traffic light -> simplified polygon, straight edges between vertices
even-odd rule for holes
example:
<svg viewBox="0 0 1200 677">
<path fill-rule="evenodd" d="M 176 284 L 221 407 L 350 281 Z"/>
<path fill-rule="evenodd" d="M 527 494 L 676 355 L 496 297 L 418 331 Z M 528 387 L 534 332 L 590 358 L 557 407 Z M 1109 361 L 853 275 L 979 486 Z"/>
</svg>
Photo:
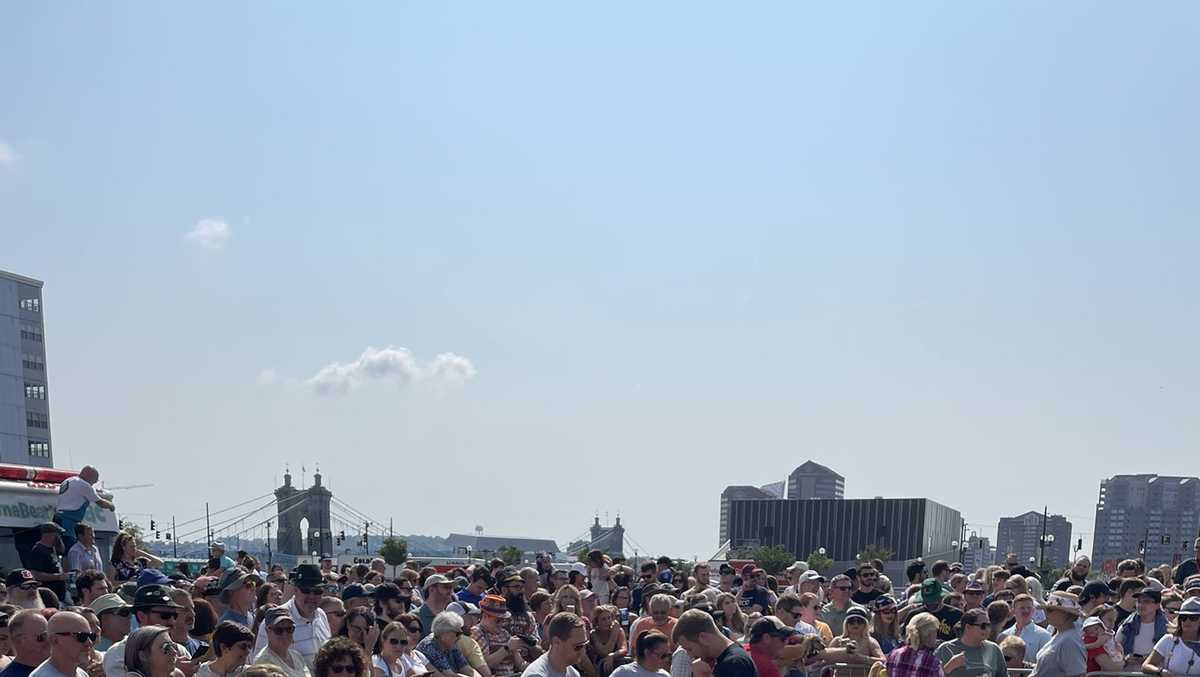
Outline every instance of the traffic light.
<svg viewBox="0 0 1200 677">
<path fill-rule="evenodd" d="M 1082 537 L 1079 537 L 1077 543 L 1076 548 L 1077 552 L 1078 550 L 1082 550 Z"/>
<path fill-rule="evenodd" d="M 150 519 L 150 530 L 155 532 L 156 528 L 156 523 L 154 519 Z"/>
</svg>

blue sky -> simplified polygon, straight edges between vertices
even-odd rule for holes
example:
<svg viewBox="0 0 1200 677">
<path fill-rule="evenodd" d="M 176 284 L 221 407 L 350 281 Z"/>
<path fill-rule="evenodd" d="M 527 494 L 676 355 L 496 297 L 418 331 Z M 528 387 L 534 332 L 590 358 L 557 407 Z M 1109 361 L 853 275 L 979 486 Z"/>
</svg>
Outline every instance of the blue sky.
<svg viewBox="0 0 1200 677">
<path fill-rule="evenodd" d="M 1089 533 L 1099 479 L 1116 472 L 1194 473 L 1197 386 L 1198 98 L 1195 3 L 779 3 L 736 8 L 725 4 L 363 3 L 350 8 L 263 2 L 250 5 L 6 4 L 0 14 L 0 268 L 44 279 L 55 456 L 60 466 L 96 463 L 114 484 L 156 483 L 118 497 L 124 510 L 184 517 L 269 491 L 284 466 L 320 463 L 334 491 L 406 532 L 441 534 L 482 524 L 489 533 L 569 538 L 583 533 L 595 511 L 623 514 L 631 535 L 649 550 L 704 556 L 716 545 L 718 495 L 724 484 L 772 482 L 809 457 L 842 471 L 849 496 L 926 495 L 960 510 L 987 535 L 999 517 L 1049 505 Z M 368 348 L 403 347 L 357 382 L 350 364 Z M 333 362 L 345 392 L 317 392 L 311 379 Z M 185 237 L 208 219 L 208 240 Z"/>
</svg>

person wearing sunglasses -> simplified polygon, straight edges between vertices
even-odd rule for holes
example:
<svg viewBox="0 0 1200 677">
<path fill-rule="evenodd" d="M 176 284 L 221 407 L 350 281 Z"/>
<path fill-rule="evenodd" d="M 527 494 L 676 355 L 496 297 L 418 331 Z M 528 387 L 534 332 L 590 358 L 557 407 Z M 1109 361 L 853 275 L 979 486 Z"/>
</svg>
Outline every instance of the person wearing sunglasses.
<svg viewBox="0 0 1200 677">
<path fill-rule="evenodd" d="M 668 636 L 657 630 L 650 630 L 639 637 L 635 643 L 634 655 L 636 662 L 619 666 L 612 671 L 612 677 L 660 677 L 670 668 L 672 655 Z"/>
<path fill-rule="evenodd" d="M 168 629 L 162 626 L 148 625 L 135 630 L 127 639 L 122 648 L 124 655 L 121 662 L 128 670 L 121 675 L 141 677 L 181 677 L 183 673 L 176 668 L 176 663 L 183 655 L 183 650 L 169 636 Z"/>
<path fill-rule="evenodd" d="M 361 648 L 357 645 L 342 637 L 336 637 L 321 647 L 314 660 L 313 677 L 371 677 L 372 671 L 368 665 Z"/>
<path fill-rule="evenodd" d="M 212 649 L 216 659 L 202 664 L 197 671 L 195 677 L 232 677 L 243 669 L 253 647 L 254 637 L 250 629 L 233 621 L 223 621 L 216 626 L 212 636 Z"/>
<path fill-rule="evenodd" d="M 290 600 L 281 607 L 289 612 L 295 627 L 292 645 L 292 649 L 300 653 L 310 666 L 318 650 L 332 636 L 327 616 L 319 605 L 325 593 L 325 582 L 317 564 L 299 564 L 290 575 L 290 582 L 294 591 Z M 255 656 L 266 647 L 268 634 L 260 623 L 255 646 Z"/>
<path fill-rule="evenodd" d="M 309 668 L 303 656 L 296 650 L 292 648 L 296 624 L 287 608 L 281 606 L 268 608 L 264 614 L 263 625 L 259 633 L 267 633 L 266 646 L 255 656 L 254 663 L 258 665 L 273 665 L 283 670 L 287 677 L 312 677 Z"/>
<path fill-rule="evenodd" d="M 424 655 L 432 673 L 438 677 L 453 677 L 458 674 L 468 677 L 475 677 L 476 673 L 470 666 L 464 654 L 458 649 L 457 642 L 463 631 L 463 619 L 451 611 L 442 611 L 435 616 L 431 625 L 430 633 L 417 644 L 416 649 Z"/>
<path fill-rule="evenodd" d="M 961 619 L 962 633 L 959 638 L 942 643 L 935 652 L 936 657 L 941 660 L 946 677 L 964 677 L 981 675 L 995 677 L 1007 677 L 1007 669 L 1004 656 L 998 645 L 987 640 L 991 626 L 987 611 L 978 608 L 965 611 Z"/>
<path fill-rule="evenodd" d="M 134 595 L 133 608 L 135 618 L 139 627 L 152 626 L 160 626 L 168 631 L 175 627 L 179 616 L 179 605 L 174 601 L 170 587 L 158 584 L 151 584 L 138 587 Z M 104 663 L 104 670 L 107 677 L 124 677 L 128 669 L 124 662 L 128 638 L 112 645 L 105 654 Z"/>
<path fill-rule="evenodd" d="M 382 629 L 378 652 L 372 656 L 371 664 L 376 673 L 384 677 L 399 677 L 405 674 L 404 664 L 401 659 L 404 653 L 408 649 L 410 642 L 407 630 L 402 623 L 390 622 Z"/>
<path fill-rule="evenodd" d="M 0 674 L 6 677 L 26 677 L 49 657 L 50 648 L 48 642 L 47 621 L 39 610 L 22 610 L 11 616 L 8 626 L 14 657 L 10 663 Z"/>
<path fill-rule="evenodd" d="M 846 574 L 839 574 L 831 579 L 828 590 L 830 601 L 822 607 L 819 615 L 820 619 L 829 626 L 834 635 L 842 635 L 844 619 L 850 606 L 851 591 L 853 587 L 851 579 Z"/>
</svg>

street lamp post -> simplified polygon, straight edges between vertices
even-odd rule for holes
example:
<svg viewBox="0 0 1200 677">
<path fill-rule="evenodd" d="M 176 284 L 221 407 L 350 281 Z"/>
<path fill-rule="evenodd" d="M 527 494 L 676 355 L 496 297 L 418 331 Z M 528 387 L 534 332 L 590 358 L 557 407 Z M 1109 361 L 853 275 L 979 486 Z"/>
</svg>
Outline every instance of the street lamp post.
<svg viewBox="0 0 1200 677">
<path fill-rule="evenodd" d="M 1055 538 L 1054 534 L 1044 534 L 1041 539 L 1040 545 L 1039 568 L 1044 572 L 1045 568 L 1044 559 L 1045 548 L 1049 545 L 1053 544 Z"/>
</svg>

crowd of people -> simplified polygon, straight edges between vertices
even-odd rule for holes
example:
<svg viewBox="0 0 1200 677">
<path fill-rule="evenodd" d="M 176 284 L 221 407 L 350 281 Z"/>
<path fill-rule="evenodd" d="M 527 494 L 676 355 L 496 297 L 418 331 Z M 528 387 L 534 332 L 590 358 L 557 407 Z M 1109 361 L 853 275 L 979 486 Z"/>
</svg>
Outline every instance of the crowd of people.
<svg viewBox="0 0 1200 677">
<path fill-rule="evenodd" d="M 1137 558 L 1120 562 L 1111 578 L 1093 570 L 1087 556 L 1078 557 L 1060 579 L 1047 585 L 1010 553 L 1003 564 L 967 571 L 956 562 L 907 562 L 902 585 L 892 583 L 881 561 L 864 562 L 828 577 L 800 560 L 773 576 L 753 563 L 685 563 L 665 557 L 637 563 L 594 550 L 568 566 L 540 554 L 526 565 L 479 560 L 445 573 L 428 567 L 391 568 L 381 559 L 336 568 L 330 558 L 287 570 L 213 543 L 205 569 L 163 571 L 163 562 L 138 548 L 132 534 L 119 534 L 104 557 L 82 515 L 95 493 L 69 483 L 94 484 L 95 471 L 67 481 L 54 521 L 37 527 L 39 539 L 22 557 L 27 567 L 6 572 L 0 591 L 0 677 L 423 677 L 936 677 L 1007 677 L 1010 671 L 1040 677 L 1075 677 L 1096 672 L 1130 672 L 1165 677 L 1200 674 L 1200 538 L 1192 560 L 1148 570 Z"/>
</svg>

